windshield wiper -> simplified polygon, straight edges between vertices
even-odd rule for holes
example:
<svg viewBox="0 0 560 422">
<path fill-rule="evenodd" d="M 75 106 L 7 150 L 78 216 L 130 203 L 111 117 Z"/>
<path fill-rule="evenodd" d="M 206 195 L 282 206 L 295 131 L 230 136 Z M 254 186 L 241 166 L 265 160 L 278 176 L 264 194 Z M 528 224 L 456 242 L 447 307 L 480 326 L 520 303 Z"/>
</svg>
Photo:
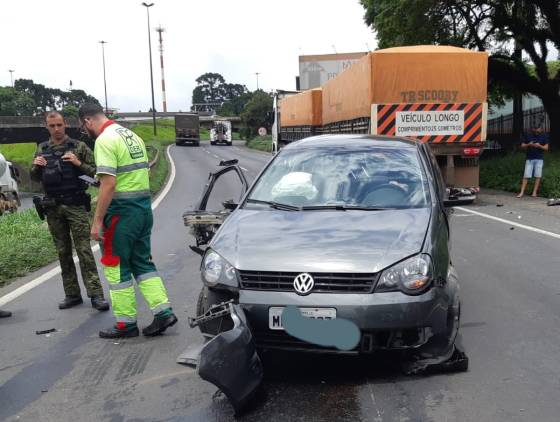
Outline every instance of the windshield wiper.
<svg viewBox="0 0 560 422">
<path fill-rule="evenodd" d="M 266 201 L 255 199 L 250 198 L 245 202 L 252 203 L 263 204 L 268 205 L 272 208 L 280 210 L 295 211 L 299 211 L 302 209 L 299 207 L 287 204 L 280 203 L 272 201 Z"/>
<path fill-rule="evenodd" d="M 304 211 L 311 210 L 342 210 L 340 211 L 353 210 L 373 211 L 392 210 L 396 208 L 391 207 L 375 207 L 355 205 L 349 205 L 339 204 L 337 205 L 334 204 L 330 205 L 322 205 L 304 206 L 300 209 Z"/>
</svg>

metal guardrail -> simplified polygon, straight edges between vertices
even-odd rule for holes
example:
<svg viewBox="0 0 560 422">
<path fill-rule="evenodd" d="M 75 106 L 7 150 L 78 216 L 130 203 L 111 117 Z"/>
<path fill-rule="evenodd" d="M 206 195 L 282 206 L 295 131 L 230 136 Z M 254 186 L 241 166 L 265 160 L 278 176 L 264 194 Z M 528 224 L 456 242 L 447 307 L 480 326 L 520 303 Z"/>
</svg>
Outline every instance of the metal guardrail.
<svg viewBox="0 0 560 422">
<path fill-rule="evenodd" d="M 153 160 L 149 162 L 149 167 L 150 169 L 157 164 L 157 162 L 159 158 L 160 150 L 154 146 L 148 145 L 147 147 L 146 145 L 146 150 L 155 150 L 155 156 Z"/>
</svg>

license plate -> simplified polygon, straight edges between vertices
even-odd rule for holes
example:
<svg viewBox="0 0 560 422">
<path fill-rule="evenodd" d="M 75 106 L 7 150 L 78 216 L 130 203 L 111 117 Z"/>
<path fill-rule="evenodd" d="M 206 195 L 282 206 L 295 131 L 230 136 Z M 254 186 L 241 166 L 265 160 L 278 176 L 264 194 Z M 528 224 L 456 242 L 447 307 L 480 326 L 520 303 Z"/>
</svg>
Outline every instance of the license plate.
<svg viewBox="0 0 560 422">
<path fill-rule="evenodd" d="M 336 319 L 336 308 L 298 308 L 303 316 L 315 319 Z M 283 311 L 284 307 L 270 307 L 269 310 L 269 329 L 274 330 L 284 330 L 282 323 L 281 315 Z"/>
</svg>

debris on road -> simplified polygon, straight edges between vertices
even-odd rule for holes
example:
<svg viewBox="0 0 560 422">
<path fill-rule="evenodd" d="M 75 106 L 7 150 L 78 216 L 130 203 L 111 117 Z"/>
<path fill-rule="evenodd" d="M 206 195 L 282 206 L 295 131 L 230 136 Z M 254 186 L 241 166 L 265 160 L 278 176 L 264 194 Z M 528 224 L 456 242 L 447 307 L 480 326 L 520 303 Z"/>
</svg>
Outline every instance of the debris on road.
<svg viewBox="0 0 560 422">
<path fill-rule="evenodd" d="M 505 205 L 502 203 L 497 203 L 496 206 L 498 207 L 502 207 Z"/>
<path fill-rule="evenodd" d="M 56 331 L 56 328 L 51 328 L 51 329 L 36 331 L 36 335 L 39 335 L 51 333 Z"/>
<path fill-rule="evenodd" d="M 555 206 L 560 205 L 560 198 L 552 198 L 548 200 L 547 203 L 548 206 Z"/>
<path fill-rule="evenodd" d="M 222 332 L 206 341 L 203 345 L 194 346 L 182 353 L 177 360 L 178 363 L 190 365 L 196 364 L 198 375 L 203 379 L 217 386 L 227 397 L 234 409 L 236 416 L 241 413 L 257 394 L 263 378 L 263 366 L 257 352 L 255 342 L 243 309 L 231 300 L 211 307 L 205 314 L 195 318 L 189 318 L 189 324 L 192 328 L 213 319 L 229 315 L 233 322 L 233 329 Z"/>
</svg>

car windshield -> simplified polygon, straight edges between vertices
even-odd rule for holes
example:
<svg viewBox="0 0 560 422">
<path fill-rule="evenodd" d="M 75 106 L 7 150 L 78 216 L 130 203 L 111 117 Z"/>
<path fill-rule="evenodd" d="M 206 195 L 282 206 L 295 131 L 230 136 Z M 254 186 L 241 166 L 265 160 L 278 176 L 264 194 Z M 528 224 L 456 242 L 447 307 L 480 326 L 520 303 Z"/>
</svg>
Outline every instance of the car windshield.
<svg viewBox="0 0 560 422">
<path fill-rule="evenodd" d="M 427 207 L 429 195 L 425 178 L 416 149 L 385 147 L 370 147 L 359 150 L 339 147 L 340 148 L 305 148 L 282 151 L 261 176 L 255 185 L 247 200 L 248 205 L 261 207 L 267 204 L 273 208 L 288 209 L 293 206 L 299 209 L 336 208 L 345 209 L 358 208 L 362 209 L 411 208 Z"/>
</svg>

